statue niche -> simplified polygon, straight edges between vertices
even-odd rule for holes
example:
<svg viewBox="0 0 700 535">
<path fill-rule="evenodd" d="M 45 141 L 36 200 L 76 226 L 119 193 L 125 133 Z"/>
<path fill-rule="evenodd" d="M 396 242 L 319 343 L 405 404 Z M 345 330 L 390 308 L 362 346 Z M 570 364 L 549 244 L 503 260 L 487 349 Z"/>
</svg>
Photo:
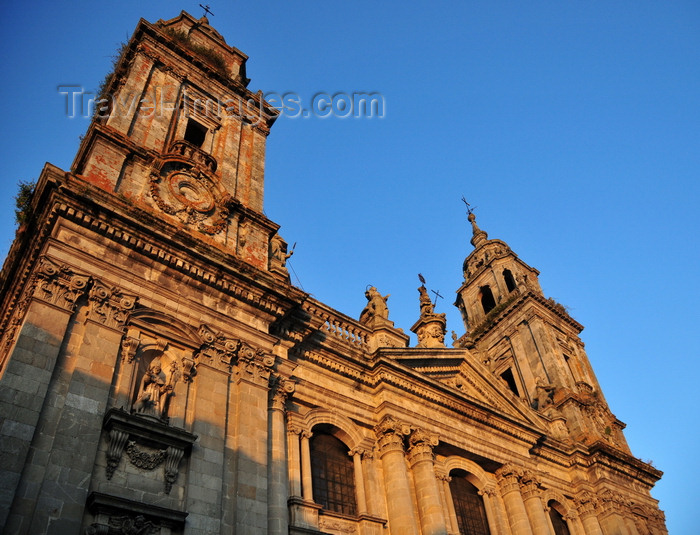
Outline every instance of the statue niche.
<svg viewBox="0 0 700 535">
<path fill-rule="evenodd" d="M 168 411 L 175 384 L 179 376 L 177 363 L 163 352 L 156 350 L 147 350 L 140 361 L 139 371 L 133 397 L 132 412 L 141 415 L 168 421 Z"/>
</svg>

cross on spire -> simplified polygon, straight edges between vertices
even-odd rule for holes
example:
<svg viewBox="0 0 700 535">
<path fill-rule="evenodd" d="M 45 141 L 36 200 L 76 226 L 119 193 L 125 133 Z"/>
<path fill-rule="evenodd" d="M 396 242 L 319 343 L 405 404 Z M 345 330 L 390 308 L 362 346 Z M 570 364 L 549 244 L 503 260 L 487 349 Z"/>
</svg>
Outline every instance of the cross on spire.
<svg viewBox="0 0 700 535">
<path fill-rule="evenodd" d="M 204 12 L 203 16 L 205 17 L 208 15 L 214 16 L 213 12 L 211 12 L 210 7 L 208 4 L 206 5 L 199 4 L 199 5 L 204 11 Z"/>
</svg>

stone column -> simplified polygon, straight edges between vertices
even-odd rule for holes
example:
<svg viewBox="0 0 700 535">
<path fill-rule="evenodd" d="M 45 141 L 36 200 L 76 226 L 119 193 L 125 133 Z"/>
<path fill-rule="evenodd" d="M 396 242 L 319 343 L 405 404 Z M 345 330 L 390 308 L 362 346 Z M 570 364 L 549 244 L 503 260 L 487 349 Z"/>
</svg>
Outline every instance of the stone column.
<svg viewBox="0 0 700 535">
<path fill-rule="evenodd" d="M 604 535 L 597 517 L 597 510 L 598 506 L 596 498 L 590 493 L 585 491 L 577 497 L 575 501 L 579 516 L 583 525 L 586 535 Z"/>
<path fill-rule="evenodd" d="M 287 463 L 287 455 L 285 441 L 285 432 L 284 411 L 287 398 L 294 390 L 294 383 L 290 381 L 277 377 L 274 381 L 270 394 L 269 445 L 268 478 L 268 535 L 287 535 L 289 522 L 288 505 L 288 497 L 289 487 Z"/>
<path fill-rule="evenodd" d="M 423 535 L 447 535 L 446 523 L 440 498 L 440 492 L 434 467 L 433 447 L 437 445 L 439 441 L 437 436 L 429 434 L 421 430 L 416 430 L 410 437 L 409 441 L 411 445 L 408 454 L 409 461 L 413 472 L 420 519 Z"/>
<path fill-rule="evenodd" d="M 513 535 L 533 535 L 524 503 L 520 491 L 520 478 L 523 472 L 522 470 L 512 465 L 508 464 L 500 468 L 496 473 L 499 479 L 499 482 L 509 521 Z"/>
<path fill-rule="evenodd" d="M 368 514 L 365 489 L 365 485 L 362 462 L 362 456 L 364 451 L 360 449 L 355 449 L 349 452 L 353 460 L 354 473 L 355 479 L 355 486 L 358 510 L 358 515 Z"/>
<path fill-rule="evenodd" d="M 489 526 L 489 528 L 492 534 L 499 533 L 507 533 L 508 531 L 506 516 L 500 499 L 494 486 L 488 486 L 479 491 L 479 493 L 483 498 Z"/>
<path fill-rule="evenodd" d="M 302 484 L 302 496 L 305 501 L 313 502 L 312 477 L 310 454 L 310 439 L 313 434 L 309 431 L 303 431 L 301 434 L 301 462 Z"/>
<path fill-rule="evenodd" d="M 523 499 L 533 533 L 545 535 L 553 535 L 551 532 L 551 523 L 545 512 L 543 504 L 540 495 L 540 483 L 534 474 L 530 471 L 526 471 L 521 478 L 522 492 Z"/>
<path fill-rule="evenodd" d="M 403 436 L 410 432 L 410 428 L 391 417 L 386 417 L 374 428 L 378 438 L 379 453 L 382 463 L 387 500 L 387 506 L 391 532 L 403 535 L 418 535 L 418 530 L 410 488 L 410 483 L 405 461 L 403 445 Z"/>
<path fill-rule="evenodd" d="M 448 532 L 452 534 L 458 534 L 459 532 L 454 504 L 449 485 L 451 478 L 447 475 L 442 475 L 438 476 L 441 486 L 444 505 L 445 515 Z"/>
<path fill-rule="evenodd" d="M 289 493 L 290 497 L 296 497 L 301 498 L 302 494 L 301 487 L 301 467 L 300 444 L 300 439 L 301 429 L 293 425 L 289 425 L 287 431 L 288 453 L 289 487 Z"/>
</svg>

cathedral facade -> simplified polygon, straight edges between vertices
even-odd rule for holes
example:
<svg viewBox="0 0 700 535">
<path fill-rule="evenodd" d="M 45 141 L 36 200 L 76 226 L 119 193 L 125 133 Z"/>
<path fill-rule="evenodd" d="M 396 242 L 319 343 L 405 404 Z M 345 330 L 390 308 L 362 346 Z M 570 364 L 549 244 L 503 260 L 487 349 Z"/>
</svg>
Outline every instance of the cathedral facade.
<svg viewBox="0 0 700 535">
<path fill-rule="evenodd" d="M 504 241 L 489 238 L 469 212 L 473 249 L 466 258 L 455 303 L 464 318 L 465 333 L 446 341 L 446 316 L 435 312 L 424 283 L 417 290 L 416 345 L 389 320 L 386 298 L 374 287 L 366 289 L 367 305 L 357 320 L 333 309 L 291 284 L 285 263 L 290 254 L 276 224 L 263 214 L 265 144 L 278 112 L 247 86 L 246 55 L 228 44 L 207 22 L 184 12 L 174 19 L 152 23 L 141 20 L 105 85 L 93 119 L 69 172 L 45 165 L 0 276 L 0 524 L 5 534 L 80 534 L 587 535 L 666 535 L 663 514 L 649 492 L 662 473 L 631 455 L 621 423 L 609 409 L 578 336 L 583 327 L 540 289 L 537 270 L 520 260 Z"/>
</svg>

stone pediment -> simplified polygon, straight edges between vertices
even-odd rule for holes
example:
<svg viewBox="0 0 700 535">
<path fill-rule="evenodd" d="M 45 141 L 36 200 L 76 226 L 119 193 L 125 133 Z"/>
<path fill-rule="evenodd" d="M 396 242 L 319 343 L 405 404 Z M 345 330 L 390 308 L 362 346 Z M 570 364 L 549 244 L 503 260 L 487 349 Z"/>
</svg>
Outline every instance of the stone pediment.
<svg viewBox="0 0 700 535">
<path fill-rule="evenodd" d="M 527 401 L 514 394 L 508 387 L 504 381 L 496 376 L 481 363 L 476 356 L 466 349 L 425 349 L 413 348 L 392 357 L 399 363 L 442 383 L 461 393 L 464 398 L 499 412 L 517 421 L 526 422 L 531 425 L 544 426 L 540 415 L 527 405 Z"/>
</svg>

